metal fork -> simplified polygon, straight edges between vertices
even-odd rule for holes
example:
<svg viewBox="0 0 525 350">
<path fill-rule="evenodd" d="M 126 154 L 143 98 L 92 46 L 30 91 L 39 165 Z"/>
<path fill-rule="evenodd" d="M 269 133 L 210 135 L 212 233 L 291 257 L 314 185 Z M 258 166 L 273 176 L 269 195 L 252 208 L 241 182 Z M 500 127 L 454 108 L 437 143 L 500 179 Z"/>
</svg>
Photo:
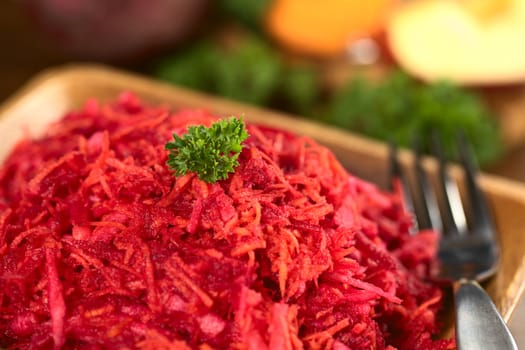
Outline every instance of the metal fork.
<svg viewBox="0 0 525 350">
<path fill-rule="evenodd" d="M 414 148 L 415 162 L 412 174 L 414 186 L 410 186 L 406 174 L 402 169 L 398 160 L 397 147 L 391 143 L 391 176 L 393 183 L 401 187 L 407 209 L 412 210 L 417 220 L 414 224 L 414 233 L 421 229 L 432 228 L 441 233 L 438 255 L 439 269 L 435 277 L 440 280 L 453 283 L 455 307 L 456 331 L 456 342 L 459 350 L 477 350 L 492 349 L 497 350 L 518 349 L 515 341 L 493 302 L 478 283 L 490 277 L 496 272 L 499 260 L 499 247 L 491 214 L 486 200 L 476 181 L 477 167 L 474 163 L 472 153 L 464 137 L 460 134 L 457 141 L 461 164 L 464 170 L 464 177 L 467 199 L 464 200 L 469 210 L 465 211 L 457 183 L 448 175 L 447 166 L 439 141 L 434 136 L 431 149 L 439 161 L 438 179 L 435 191 L 430 180 L 422 165 L 422 157 L 417 144 Z"/>
</svg>

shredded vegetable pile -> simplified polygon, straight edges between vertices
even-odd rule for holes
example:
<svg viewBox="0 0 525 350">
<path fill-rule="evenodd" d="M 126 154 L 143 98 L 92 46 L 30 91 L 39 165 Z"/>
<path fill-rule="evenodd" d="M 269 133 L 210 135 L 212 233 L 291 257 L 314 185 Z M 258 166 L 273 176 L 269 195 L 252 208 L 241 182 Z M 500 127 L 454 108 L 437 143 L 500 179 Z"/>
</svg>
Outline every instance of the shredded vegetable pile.
<svg viewBox="0 0 525 350">
<path fill-rule="evenodd" d="M 433 231 L 409 235 L 410 215 L 404 211 L 399 193 L 384 193 L 371 184 L 347 173 L 329 150 L 310 139 L 274 129 L 247 124 L 249 136 L 238 159 L 239 165 L 228 178 L 208 185 L 192 173 L 176 177 L 166 164 L 167 153 L 164 147 L 174 134 L 183 135 L 189 125 L 211 125 L 218 117 L 201 110 L 170 111 L 169 107 L 144 105 L 132 93 L 124 93 L 115 101 L 105 104 L 92 100 L 52 125 L 42 138 L 22 140 L 8 157 L 0 171 L 0 346 L 15 349 L 128 349 L 452 349 L 453 340 L 435 340 L 440 327 L 437 314 L 442 302 L 442 291 L 425 279 L 435 254 L 437 238 Z"/>
</svg>

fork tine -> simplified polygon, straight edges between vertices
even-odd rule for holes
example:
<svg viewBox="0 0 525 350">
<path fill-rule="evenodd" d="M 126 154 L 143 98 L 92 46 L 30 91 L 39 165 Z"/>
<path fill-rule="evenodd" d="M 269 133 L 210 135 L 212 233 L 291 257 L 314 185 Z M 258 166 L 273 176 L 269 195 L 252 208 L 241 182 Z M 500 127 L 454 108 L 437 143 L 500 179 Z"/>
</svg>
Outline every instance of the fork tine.
<svg viewBox="0 0 525 350">
<path fill-rule="evenodd" d="M 478 167 L 475 163 L 472 151 L 467 141 L 464 133 L 460 131 L 457 134 L 457 141 L 460 159 L 460 160 L 465 172 L 465 181 L 469 199 L 470 200 L 471 220 L 472 229 L 481 234 L 485 235 L 489 238 L 493 236 L 493 224 L 488 204 L 476 180 L 477 179 Z"/>
<path fill-rule="evenodd" d="M 439 233 L 442 229 L 442 227 L 438 203 L 427 174 L 424 170 L 422 163 L 421 146 L 419 139 L 416 139 L 414 143 L 413 149 L 415 156 L 415 167 L 417 186 L 418 191 L 416 192 L 418 196 L 416 201 L 418 204 L 417 218 L 420 229 L 436 229 Z"/>
<path fill-rule="evenodd" d="M 413 214 L 415 211 L 413 199 L 409 192 L 409 185 L 399 163 L 398 158 L 397 144 L 392 141 L 389 144 L 390 172 L 390 180 L 391 178 L 390 189 L 394 192 L 399 192 L 402 194 L 405 213 L 406 212 Z M 418 230 L 418 223 L 413 216 L 412 221 L 413 224 L 410 229 L 410 234 L 415 234 Z"/>
<path fill-rule="evenodd" d="M 438 135 L 434 133 L 432 136 L 432 150 L 438 159 L 439 161 L 439 180 L 443 197 L 442 210 L 443 232 L 447 232 L 449 234 L 465 234 L 467 230 L 467 224 L 465 214 L 462 203 L 461 198 L 457 184 L 449 177 L 447 170 L 447 163 L 443 154 L 443 149 Z"/>
</svg>

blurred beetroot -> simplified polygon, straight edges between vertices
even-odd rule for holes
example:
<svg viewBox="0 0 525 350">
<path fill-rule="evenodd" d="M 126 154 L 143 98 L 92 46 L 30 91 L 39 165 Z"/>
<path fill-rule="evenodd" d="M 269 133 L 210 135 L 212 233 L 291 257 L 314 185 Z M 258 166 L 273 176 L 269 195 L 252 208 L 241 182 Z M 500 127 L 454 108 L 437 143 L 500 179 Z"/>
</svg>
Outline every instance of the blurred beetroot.
<svg viewBox="0 0 525 350">
<path fill-rule="evenodd" d="M 106 61 L 133 61 L 143 58 L 164 48 L 176 45 L 189 38 L 201 27 L 210 6 L 210 0 L 19 0 L 23 5 L 37 24 L 53 41 L 55 45 L 76 58 Z"/>
</svg>

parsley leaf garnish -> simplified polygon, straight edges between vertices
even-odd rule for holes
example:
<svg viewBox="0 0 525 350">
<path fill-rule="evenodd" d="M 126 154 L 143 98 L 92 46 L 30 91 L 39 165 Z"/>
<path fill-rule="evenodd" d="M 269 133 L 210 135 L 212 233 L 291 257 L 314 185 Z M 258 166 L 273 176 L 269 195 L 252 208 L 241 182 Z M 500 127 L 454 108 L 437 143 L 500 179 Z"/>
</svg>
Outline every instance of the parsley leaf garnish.
<svg viewBox="0 0 525 350">
<path fill-rule="evenodd" d="M 229 173 L 234 172 L 235 167 L 239 166 L 238 159 L 239 155 L 243 147 L 242 143 L 248 136 L 243 120 L 231 116 L 229 119 L 223 119 L 213 123 L 209 128 L 201 125 L 188 127 L 188 132 L 180 137 L 176 134 L 173 135 L 174 140 L 165 144 L 165 149 L 169 151 L 167 164 L 171 170 L 175 171 L 175 176 L 180 176 L 192 171 L 202 180 L 209 183 L 213 183 L 219 180 L 223 180 L 227 178 Z"/>
</svg>

